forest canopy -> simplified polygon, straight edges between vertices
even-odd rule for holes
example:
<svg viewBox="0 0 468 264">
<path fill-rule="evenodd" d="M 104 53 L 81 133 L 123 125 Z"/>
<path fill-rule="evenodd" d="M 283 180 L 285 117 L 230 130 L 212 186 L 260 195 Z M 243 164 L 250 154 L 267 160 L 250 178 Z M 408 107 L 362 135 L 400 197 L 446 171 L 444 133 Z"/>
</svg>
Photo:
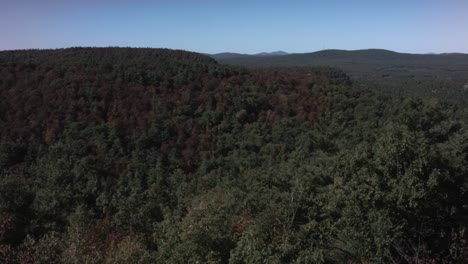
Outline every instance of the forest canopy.
<svg viewBox="0 0 468 264">
<path fill-rule="evenodd" d="M 443 84 L 457 90 L 456 96 L 449 92 L 431 93 L 421 88 L 431 80 L 422 80 L 410 95 L 381 87 L 379 82 L 357 82 L 341 70 L 328 67 L 290 67 L 254 69 L 220 64 L 208 56 L 179 50 L 116 48 L 69 48 L 71 49 L 8 51 L 0 52 L 0 263 L 464 263 L 468 257 L 468 195 L 467 191 L 468 149 L 467 111 L 465 101 L 468 92 L 460 88 L 459 79 Z M 412 89 L 401 82 L 400 89 Z"/>
</svg>

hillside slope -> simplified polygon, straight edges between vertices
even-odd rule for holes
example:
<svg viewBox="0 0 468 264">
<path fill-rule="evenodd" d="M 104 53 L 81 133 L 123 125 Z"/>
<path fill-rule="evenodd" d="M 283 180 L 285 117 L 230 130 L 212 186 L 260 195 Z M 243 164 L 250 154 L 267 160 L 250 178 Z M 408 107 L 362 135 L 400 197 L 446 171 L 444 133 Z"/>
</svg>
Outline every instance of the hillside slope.
<svg viewBox="0 0 468 264">
<path fill-rule="evenodd" d="M 75 122 L 90 124 L 108 123 L 129 131 L 143 131 L 149 128 L 151 124 L 169 115 L 180 114 L 192 118 L 198 118 L 208 111 L 216 111 L 226 117 L 245 108 L 246 95 L 251 99 L 246 117 L 253 122 L 269 113 L 269 120 L 281 119 L 282 115 L 292 113 L 307 119 L 304 113 L 296 110 L 314 102 L 309 101 L 307 87 L 315 84 L 325 84 L 346 81 L 339 73 L 334 80 L 325 75 L 330 69 L 323 69 L 323 76 L 319 71 L 315 74 L 296 73 L 277 76 L 261 72 L 248 72 L 243 69 L 221 66 L 208 57 L 189 52 L 151 49 L 116 49 L 110 48 L 94 49 L 79 48 L 61 50 L 0 52 L 0 94 L 1 102 L 0 107 L 2 126 L 0 134 L 18 140 L 46 139 L 60 135 L 66 125 Z M 292 99 L 287 105 L 296 109 L 284 109 L 285 114 L 274 110 L 279 106 L 276 102 L 286 93 L 304 93 L 305 98 Z M 274 89 L 265 90 L 268 85 Z M 318 101 L 317 109 L 322 107 Z"/>
</svg>

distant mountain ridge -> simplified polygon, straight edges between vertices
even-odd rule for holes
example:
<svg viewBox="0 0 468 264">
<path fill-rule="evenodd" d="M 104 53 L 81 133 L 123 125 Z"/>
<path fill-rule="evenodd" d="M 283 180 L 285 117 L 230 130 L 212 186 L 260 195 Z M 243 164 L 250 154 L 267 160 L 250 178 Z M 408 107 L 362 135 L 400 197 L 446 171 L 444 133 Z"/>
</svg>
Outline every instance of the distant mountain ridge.
<svg viewBox="0 0 468 264">
<path fill-rule="evenodd" d="M 280 64 L 291 59 L 294 59 L 293 63 L 309 64 L 308 59 L 337 59 L 341 60 L 354 59 L 385 60 L 419 59 L 452 58 L 456 56 L 468 58 L 468 54 L 460 53 L 442 53 L 438 54 L 434 53 L 424 54 L 402 53 L 383 49 L 344 50 L 333 49 L 328 49 L 319 51 L 307 53 L 289 53 L 281 51 L 271 52 L 264 52 L 256 54 L 243 54 L 227 52 L 209 55 L 211 57 L 217 60 L 231 59 L 235 59 L 234 62 L 241 58 L 245 58 L 246 62 L 250 62 L 250 59 L 261 57 L 271 57 L 282 56 L 274 59 L 274 63 Z"/>
<path fill-rule="evenodd" d="M 468 54 L 455 53 L 433 54 L 420 54 L 400 53 L 388 50 L 380 49 L 350 50 L 342 50 L 331 49 L 308 53 L 298 53 L 279 56 L 267 55 L 252 55 L 229 53 L 229 56 L 217 54 L 210 56 L 220 63 L 245 66 L 250 67 L 284 67 L 307 66 L 328 66 L 340 68 L 352 76 L 400 76 L 411 77 L 418 76 L 422 77 L 443 76 L 448 78 L 464 76 L 468 76 Z"/>
<path fill-rule="evenodd" d="M 288 55 L 290 54 L 284 51 L 275 51 L 273 52 L 262 52 L 254 54 L 244 54 L 238 53 L 226 52 L 214 54 L 205 54 L 215 59 L 227 59 L 243 57 L 260 57 L 277 56 L 281 56 Z"/>
<path fill-rule="evenodd" d="M 272 52 L 263 52 L 253 55 L 256 56 L 279 56 L 288 55 L 289 53 L 282 51 L 276 51 Z"/>
</svg>

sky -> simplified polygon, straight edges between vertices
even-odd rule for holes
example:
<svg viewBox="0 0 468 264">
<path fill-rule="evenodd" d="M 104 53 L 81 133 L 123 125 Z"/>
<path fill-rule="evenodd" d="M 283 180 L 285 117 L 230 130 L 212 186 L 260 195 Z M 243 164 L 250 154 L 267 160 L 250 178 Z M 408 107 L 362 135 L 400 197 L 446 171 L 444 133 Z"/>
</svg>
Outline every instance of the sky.
<svg viewBox="0 0 468 264">
<path fill-rule="evenodd" d="M 248 54 L 281 50 L 292 53 L 311 52 L 324 49 L 344 49 L 349 50 L 378 48 L 410 53 L 436 53 L 457 52 L 468 53 L 468 0 L 329 0 L 317 1 L 285 0 L 281 1 L 245 0 L 152 0 L 0 0 L 0 50 L 60 48 L 82 46 L 119 46 L 181 49 L 205 53 L 235 52 Z"/>
</svg>

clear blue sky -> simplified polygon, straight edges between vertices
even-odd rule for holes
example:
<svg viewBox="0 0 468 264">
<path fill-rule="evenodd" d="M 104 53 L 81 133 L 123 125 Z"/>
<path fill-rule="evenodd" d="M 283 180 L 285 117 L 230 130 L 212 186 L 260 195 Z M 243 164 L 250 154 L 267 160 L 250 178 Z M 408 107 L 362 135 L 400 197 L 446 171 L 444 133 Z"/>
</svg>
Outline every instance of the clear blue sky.
<svg viewBox="0 0 468 264">
<path fill-rule="evenodd" d="M 283 50 L 289 52 L 309 52 L 324 49 L 349 49 L 381 48 L 404 52 L 417 53 L 468 52 L 468 0 L 344 0 L 304 1 L 286 0 L 282 1 L 206 0 L 155 0 L 151 1 L 125 0 L 0 0 L 0 50 L 34 48 L 56 48 L 76 46 L 110 46 L 161 47 L 209 53 L 215 53 L 227 51 L 243 53 Z"/>
</svg>

